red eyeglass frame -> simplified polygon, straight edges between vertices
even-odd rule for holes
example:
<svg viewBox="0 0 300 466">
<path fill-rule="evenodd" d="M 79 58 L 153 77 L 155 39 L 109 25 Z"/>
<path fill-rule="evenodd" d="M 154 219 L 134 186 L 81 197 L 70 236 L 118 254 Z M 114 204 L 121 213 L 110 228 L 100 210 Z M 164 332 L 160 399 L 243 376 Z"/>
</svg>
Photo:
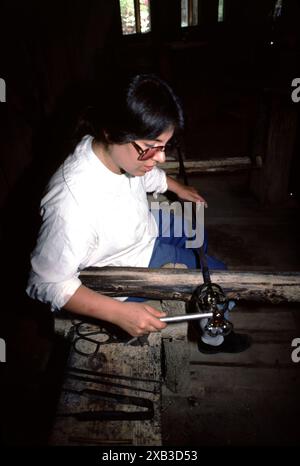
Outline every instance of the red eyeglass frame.
<svg viewBox="0 0 300 466">
<path fill-rule="evenodd" d="M 149 147 L 145 149 L 142 149 L 136 142 L 132 141 L 131 142 L 131 143 L 138 153 L 139 155 L 137 159 L 137 160 L 142 161 L 147 160 L 151 158 L 158 152 L 165 152 L 166 148 L 168 145 L 163 146 L 159 146 Z"/>
</svg>

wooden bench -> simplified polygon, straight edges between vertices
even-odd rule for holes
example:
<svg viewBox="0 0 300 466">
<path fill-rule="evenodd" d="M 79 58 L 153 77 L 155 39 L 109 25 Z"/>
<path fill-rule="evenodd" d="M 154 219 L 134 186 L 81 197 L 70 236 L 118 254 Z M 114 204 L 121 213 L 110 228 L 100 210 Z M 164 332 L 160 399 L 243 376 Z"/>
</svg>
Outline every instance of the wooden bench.
<svg viewBox="0 0 300 466">
<path fill-rule="evenodd" d="M 105 323 L 91 323 L 60 314 L 55 319 L 55 332 L 69 341 L 70 350 L 60 398 L 50 441 L 50 445 L 161 445 L 161 391 L 163 382 L 173 393 L 183 390 L 189 382 L 189 347 L 187 343 L 187 323 L 169 324 L 162 332 L 150 333 L 147 344 L 136 346 L 128 345 L 119 337 L 114 334 L 114 328 Z M 154 300 L 147 303 L 172 315 L 185 314 L 185 303 L 181 301 L 164 301 Z"/>
</svg>

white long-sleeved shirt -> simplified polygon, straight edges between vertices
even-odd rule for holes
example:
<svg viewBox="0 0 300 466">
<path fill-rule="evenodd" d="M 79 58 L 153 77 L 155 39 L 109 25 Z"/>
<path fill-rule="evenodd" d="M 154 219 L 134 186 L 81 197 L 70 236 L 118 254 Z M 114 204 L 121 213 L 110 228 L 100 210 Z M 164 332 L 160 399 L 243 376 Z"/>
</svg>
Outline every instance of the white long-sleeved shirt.
<svg viewBox="0 0 300 466">
<path fill-rule="evenodd" d="M 162 193 L 167 190 L 166 172 L 156 167 L 142 177 L 134 177 L 127 174 L 118 175 L 110 171 L 92 151 L 92 136 L 85 136 L 77 146 L 74 153 L 69 156 L 52 177 L 48 185 L 46 193 L 41 202 L 41 214 L 43 221 L 35 248 L 31 256 L 31 270 L 26 290 L 29 296 L 51 305 L 52 310 L 57 310 L 63 307 L 81 285 L 79 274 L 82 269 L 91 266 L 122 266 L 145 267 L 149 264 L 157 234 L 157 225 L 149 209 L 146 192 Z"/>
</svg>

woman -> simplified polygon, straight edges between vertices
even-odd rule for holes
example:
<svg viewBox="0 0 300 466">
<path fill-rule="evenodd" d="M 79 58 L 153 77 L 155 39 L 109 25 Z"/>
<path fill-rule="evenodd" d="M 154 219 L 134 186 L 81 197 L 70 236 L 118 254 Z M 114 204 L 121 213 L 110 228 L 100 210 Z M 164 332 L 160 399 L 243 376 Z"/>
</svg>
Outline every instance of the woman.
<svg viewBox="0 0 300 466">
<path fill-rule="evenodd" d="M 164 81 L 153 75 L 138 75 L 122 85 L 116 85 L 110 93 L 107 89 L 87 133 L 51 179 L 41 205 L 42 225 L 36 246 L 31 257 L 32 268 L 26 292 L 32 297 L 51 304 L 53 310 L 65 309 L 72 312 L 111 322 L 135 337 L 162 329 L 167 325 L 158 319 L 165 314 L 143 302 L 124 301 L 99 294 L 85 287 L 79 279 L 79 271 L 89 266 L 110 266 L 157 267 L 166 262 L 183 262 L 189 267 L 197 267 L 194 251 L 169 240 L 164 242 L 157 239 L 158 228 L 148 206 L 147 192 L 162 193 L 169 189 L 183 200 L 202 203 L 206 203 L 196 189 L 185 186 L 166 175 L 157 165 L 165 161 L 166 146 L 183 126 L 182 110 L 174 93 Z"/>
</svg>

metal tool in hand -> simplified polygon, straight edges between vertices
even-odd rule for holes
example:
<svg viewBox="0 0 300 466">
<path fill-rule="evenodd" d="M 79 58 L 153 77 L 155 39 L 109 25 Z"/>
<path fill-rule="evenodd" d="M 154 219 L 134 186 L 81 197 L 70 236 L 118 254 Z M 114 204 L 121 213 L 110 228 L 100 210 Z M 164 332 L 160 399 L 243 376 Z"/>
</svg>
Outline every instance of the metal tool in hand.
<svg viewBox="0 0 300 466">
<path fill-rule="evenodd" d="M 204 283 L 196 288 L 189 303 L 189 308 L 197 312 L 187 314 L 160 318 L 161 322 L 172 323 L 209 318 L 204 330 L 211 336 L 222 335 L 224 336 L 228 334 L 232 331 L 233 327 L 232 323 L 227 320 L 224 315 L 226 311 L 231 310 L 235 305 L 234 301 L 228 299 L 220 286 L 211 282 L 208 268 L 205 260 L 201 261 Z"/>
<path fill-rule="evenodd" d="M 167 323 L 175 323 L 187 321 L 191 320 L 195 320 L 205 318 L 209 318 L 213 316 L 213 312 L 207 312 L 205 313 L 184 314 L 182 315 L 170 316 L 159 318 L 160 321 Z M 148 338 L 148 334 L 138 337 L 134 337 L 125 343 L 125 345 L 142 346 L 146 344 L 150 345 L 149 344 Z"/>
</svg>

